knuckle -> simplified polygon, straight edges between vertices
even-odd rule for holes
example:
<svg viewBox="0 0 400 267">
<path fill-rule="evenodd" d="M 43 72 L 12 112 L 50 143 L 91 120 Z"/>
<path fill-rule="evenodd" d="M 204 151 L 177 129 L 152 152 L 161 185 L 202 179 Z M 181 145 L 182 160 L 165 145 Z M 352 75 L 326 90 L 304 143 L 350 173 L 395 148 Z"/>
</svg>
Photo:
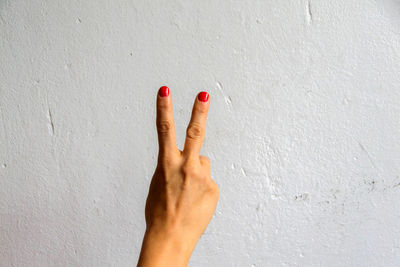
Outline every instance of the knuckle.
<svg viewBox="0 0 400 267">
<path fill-rule="evenodd" d="M 179 165 L 180 160 L 178 156 L 177 158 L 177 155 L 173 153 L 168 153 L 159 153 L 158 158 L 158 165 L 164 170 L 171 170 L 176 169 Z"/>
<path fill-rule="evenodd" d="M 164 157 L 159 157 L 159 164 L 162 168 L 164 170 L 168 169 L 168 167 L 172 165 L 173 162 L 171 158 L 170 157 L 162 156 Z"/>
<path fill-rule="evenodd" d="M 185 162 L 182 167 L 181 169 L 184 176 L 192 176 L 194 174 L 195 170 L 195 165 L 193 163 L 189 162 Z"/>
<path fill-rule="evenodd" d="M 213 181 L 211 188 L 212 192 L 215 196 L 219 197 L 219 193 L 220 193 L 218 185 Z"/>
<path fill-rule="evenodd" d="M 170 108 L 170 106 L 168 102 L 166 101 L 160 101 L 157 103 L 157 107 L 159 110 L 168 111 Z"/>
<path fill-rule="evenodd" d="M 203 137 L 204 129 L 200 125 L 196 123 L 193 123 L 189 125 L 187 129 L 187 138 L 196 140 L 201 139 L 202 135 Z"/>
<path fill-rule="evenodd" d="M 159 133 L 164 134 L 168 134 L 171 129 L 172 125 L 170 121 L 166 120 L 161 120 L 157 122 L 157 126 Z"/>
<path fill-rule="evenodd" d="M 199 160 L 195 158 L 191 158 L 189 157 L 185 159 L 181 166 L 182 172 L 184 175 L 193 177 L 197 177 L 201 173 L 201 169 Z"/>
<path fill-rule="evenodd" d="M 200 159 L 203 164 L 205 164 L 210 165 L 211 163 L 210 157 L 209 159 L 207 156 L 200 156 Z"/>
<path fill-rule="evenodd" d="M 203 105 L 196 105 L 195 107 L 195 111 L 200 114 L 202 115 L 207 114 L 207 107 Z"/>
<path fill-rule="evenodd" d="M 216 196 L 218 199 L 219 195 L 219 188 L 217 184 L 211 179 L 206 180 L 209 182 L 207 184 L 208 188 L 208 192 L 212 195 Z"/>
</svg>

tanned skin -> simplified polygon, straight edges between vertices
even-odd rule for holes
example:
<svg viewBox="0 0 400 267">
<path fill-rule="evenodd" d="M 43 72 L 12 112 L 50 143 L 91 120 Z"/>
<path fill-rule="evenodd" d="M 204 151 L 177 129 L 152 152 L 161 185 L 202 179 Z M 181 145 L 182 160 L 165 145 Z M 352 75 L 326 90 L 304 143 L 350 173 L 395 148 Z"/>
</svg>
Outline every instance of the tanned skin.
<svg viewBox="0 0 400 267">
<path fill-rule="evenodd" d="M 206 121 L 210 103 L 209 95 L 205 92 L 199 93 L 195 99 L 190 122 L 187 128 L 185 142 L 183 151 L 178 149 L 176 143 L 176 135 L 174 123 L 172 100 L 169 88 L 164 86 L 159 89 L 157 96 L 157 115 L 156 122 L 158 135 L 159 149 L 158 162 L 150 186 L 145 209 L 146 227 L 138 267 L 174 267 L 187 266 L 191 255 L 198 241 L 208 225 L 215 211 L 219 196 L 219 189 L 211 177 L 211 168 L 209 158 L 199 155 L 205 135 Z"/>
</svg>

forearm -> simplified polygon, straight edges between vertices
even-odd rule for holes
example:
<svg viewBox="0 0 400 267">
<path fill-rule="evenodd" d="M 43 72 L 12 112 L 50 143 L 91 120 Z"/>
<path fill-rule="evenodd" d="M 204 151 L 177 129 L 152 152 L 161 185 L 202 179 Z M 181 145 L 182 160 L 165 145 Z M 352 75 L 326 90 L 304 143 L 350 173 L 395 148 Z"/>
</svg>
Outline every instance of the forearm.
<svg viewBox="0 0 400 267">
<path fill-rule="evenodd" d="M 161 231 L 157 231 L 156 229 L 146 231 L 143 241 L 142 248 L 138 264 L 138 267 L 169 267 L 167 266 L 176 267 L 186 267 L 190 258 L 193 249 L 189 247 L 177 236 L 172 233 L 166 234 Z"/>
</svg>

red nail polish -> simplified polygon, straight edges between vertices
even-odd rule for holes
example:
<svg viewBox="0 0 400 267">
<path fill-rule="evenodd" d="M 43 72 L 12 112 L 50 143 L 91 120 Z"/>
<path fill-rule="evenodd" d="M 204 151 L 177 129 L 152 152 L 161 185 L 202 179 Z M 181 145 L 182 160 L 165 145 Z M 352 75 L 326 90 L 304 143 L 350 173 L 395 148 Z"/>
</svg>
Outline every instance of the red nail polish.
<svg viewBox="0 0 400 267">
<path fill-rule="evenodd" d="M 159 90 L 158 94 L 162 97 L 167 97 L 169 94 L 169 88 L 166 86 L 162 86 Z"/>
<path fill-rule="evenodd" d="M 198 100 L 203 102 L 207 102 L 209 98 L 209 94 L 208 93 L 203 91 L 204 92 L 200 92 L 198 95 Z"/>
</svg>

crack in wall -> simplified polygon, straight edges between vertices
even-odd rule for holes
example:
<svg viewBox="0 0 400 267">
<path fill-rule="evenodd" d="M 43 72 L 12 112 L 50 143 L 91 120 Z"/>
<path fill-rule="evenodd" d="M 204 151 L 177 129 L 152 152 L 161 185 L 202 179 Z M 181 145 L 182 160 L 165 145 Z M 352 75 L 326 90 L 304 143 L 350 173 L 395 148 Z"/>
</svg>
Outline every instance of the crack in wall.
<svg viewBox="0 0 400 267">
<path fill-rule="evenodd" d="M 52 113 L 51 112 L 50 107 L 48 107 L 48 113 L 49 133 L 50 131 L 51 135 L 54 135 L 55 133 L 55 129 L 53 121 Z"/>
<path fill-rule="evenodd" d="M 359 144 L 359 145 L 362 150 L 367 156 L 371 164 L 375 169 L 376 167 L 376 166 L 373 159 L 369 153 L 361 143 L 360 141 Z"/>
<path fill-rule="evenodd" d="M 307 23 L 310 24 L 313 22 L 313 15 L 311 3 L 311 0 L 307 0 L 306 9 L 306 15 Z"/>
</svg>

